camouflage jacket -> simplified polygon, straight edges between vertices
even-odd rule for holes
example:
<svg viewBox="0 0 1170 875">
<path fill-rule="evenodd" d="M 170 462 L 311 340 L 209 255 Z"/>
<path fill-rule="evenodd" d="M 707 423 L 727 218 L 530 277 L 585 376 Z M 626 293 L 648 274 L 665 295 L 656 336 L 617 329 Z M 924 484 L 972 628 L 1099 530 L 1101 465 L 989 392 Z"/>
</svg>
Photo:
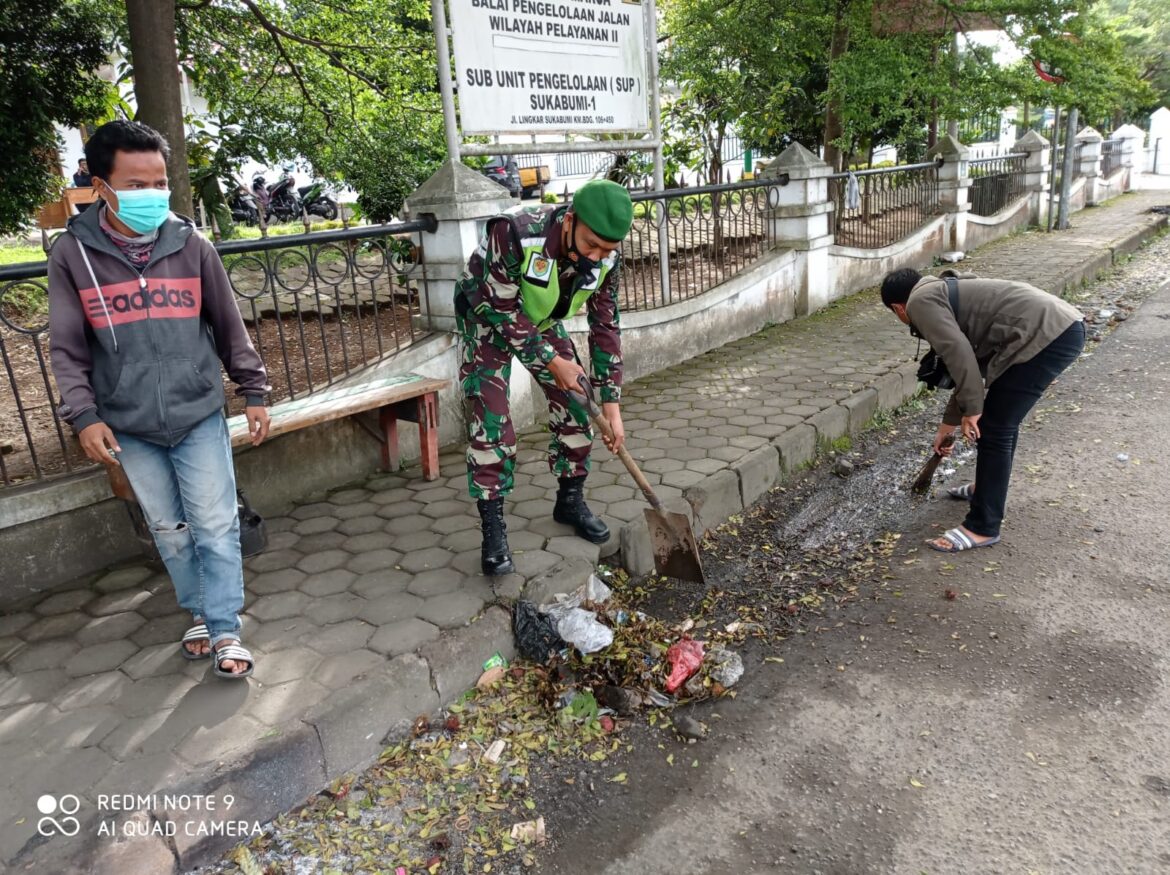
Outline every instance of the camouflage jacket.
<svg viewBox="0 0 1170 875">
<path fill-rule="evenodd" d="M 526 366 L 536 361 L 546 364 L 556 355 L 554 349 L 521 308 L 519 283 L 523 254 L 521 241 L 513 231 L 512 223 L 501 218 L 488 221 L 484 235 L 455 288 L 456 306 L 472 311 L 478 319 L 492 326 L 511 346 L 517 356 Z M 619 254 L 617 262 L 606 276 L 599 289 L 588 298 L 586 309 L 589 331 L 589 347 L 593 383 L 603 402 L 619 402 L 622 379 L 622 365 L 617 291 L 621 264 Z M 576 275 L 572 263 L 562 252 L 562 229 L 566 208 L 562 206 L 523 207 L 509 212 L 525 238 L 545 237 L 544 253 L 557 263 L 561 284 L 570 283 Z"/>
</svg>

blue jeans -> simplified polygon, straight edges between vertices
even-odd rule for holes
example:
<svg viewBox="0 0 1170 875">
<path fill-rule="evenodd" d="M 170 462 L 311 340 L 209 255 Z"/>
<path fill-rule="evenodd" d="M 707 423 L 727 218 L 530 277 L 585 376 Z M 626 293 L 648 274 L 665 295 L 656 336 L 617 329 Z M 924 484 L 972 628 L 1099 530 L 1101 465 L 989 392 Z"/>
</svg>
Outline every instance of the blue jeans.
<svg viewBox="0 0 1170 875">
<path fill-rule="evenodd" d="M 980 421 L 974 495 L 963 526 L 976 535 L 998 537 L 1005 512 L 1009 482 L 1021 423 L 1049 386 L 1082 352 L 1085 341 L 1085 326 L 1079 321 L 1074 323 L 1032 359 L 1009 368 L 988 388 Z"/>
<path fill-rule="evenodd" d="M 243 606 L 244 588 L 233 462 L 228 430 L 224 416 L 219 411 L 198 424 L 174 447 L 164 447 L 128 434 L 114 432 L 121 451 L 118 456 L 134 491 L 174 586 L 180 606 L 207 624 L 212 646 L 225 639 L 240 639 L 239 613 Z"/>
</svg>

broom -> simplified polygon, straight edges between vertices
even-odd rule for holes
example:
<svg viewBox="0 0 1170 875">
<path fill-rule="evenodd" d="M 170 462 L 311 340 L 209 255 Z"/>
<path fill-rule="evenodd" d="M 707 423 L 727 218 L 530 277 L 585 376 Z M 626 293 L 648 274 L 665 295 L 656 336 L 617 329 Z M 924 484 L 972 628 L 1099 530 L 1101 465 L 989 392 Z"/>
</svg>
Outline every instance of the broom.
<svg viewBox="0 0 1170 875">
<path fill-rule="evenodd" d="M 923 466 L 913 483 L 910 491 L 915 494 L 925 494 L 928 490 L 934 474 L 944 456 L 933 451 L 931 456 Z M 945 449 L 954 445 L 956 435 L 953 433 L 944 438 L 940 448 Z"/>
</svg>

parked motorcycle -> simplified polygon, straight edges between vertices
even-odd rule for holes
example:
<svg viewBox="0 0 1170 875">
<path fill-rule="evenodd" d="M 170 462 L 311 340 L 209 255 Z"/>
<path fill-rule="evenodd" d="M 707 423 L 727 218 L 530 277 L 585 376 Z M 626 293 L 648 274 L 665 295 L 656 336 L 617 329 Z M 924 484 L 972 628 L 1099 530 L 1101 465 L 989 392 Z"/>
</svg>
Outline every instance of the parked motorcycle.
<svg viewBox="0 0 1170 875">
<path fill-rule="evenodd" d="M 327 193 L 324 182 L 316 181 L 309 185 L 300 187 L 297 191 L 304 209 L 308 214 L 318 216 L 328 221 L 337 219 L 339 212 L 339 206 L 336 200 Z"/>
<path fill-rule="evenodd" d="M 338 217 L 340 210 L 337 201 L 327 193 L 323 182 L 319 181 L 297 188 L 290 167 L 284 166 L 280 179 L 270 186 L 262 173 L 255 174 L 252 183 L 252 194 L 257 202 L 264 208 L 266 214 L 281 222 L 293 221 L 306 213 L 332 221 Z"/>
<path fill-rule="evenodd" d="M 301 214 L 300 199 L 295 187 L 295 181 L 289 170 L 285 169 L 278 182 L 268 185 L 262 173 L 255 174 L 252 181 L 252 193 L 258 204 L 263 207 L 266 215 L 280 222 L 287 222 L 299 218 Z"/>
<path fill-rule="evenodd" d="M 232 194 L 228 201 L 228 206 L 231 212 L 232 221 L 252 226 L 259 224 L 259 212 L 255 198 L 249 190 L 241 183 L 233 179 L 231 182 L 234 186 Z"/>
</svg>

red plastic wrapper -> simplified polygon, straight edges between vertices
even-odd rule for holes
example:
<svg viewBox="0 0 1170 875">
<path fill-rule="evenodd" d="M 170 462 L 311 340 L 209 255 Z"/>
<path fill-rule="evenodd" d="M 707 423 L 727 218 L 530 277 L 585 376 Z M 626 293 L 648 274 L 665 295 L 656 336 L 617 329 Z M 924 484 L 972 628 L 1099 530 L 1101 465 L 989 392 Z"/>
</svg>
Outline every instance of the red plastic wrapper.
<svg viewBox="0 0 1170 875">
<path fill-rule="evenodd" d="M 683 638 L 671 645 L 667 652 L 667 658 L 671 668 L 670 675 L 665 686 L 666 692 L 673 693 L 689 678 L 698 671 L 703 659 L 703 647 L 701 643 L 688 638 Z"/>
</svg>

